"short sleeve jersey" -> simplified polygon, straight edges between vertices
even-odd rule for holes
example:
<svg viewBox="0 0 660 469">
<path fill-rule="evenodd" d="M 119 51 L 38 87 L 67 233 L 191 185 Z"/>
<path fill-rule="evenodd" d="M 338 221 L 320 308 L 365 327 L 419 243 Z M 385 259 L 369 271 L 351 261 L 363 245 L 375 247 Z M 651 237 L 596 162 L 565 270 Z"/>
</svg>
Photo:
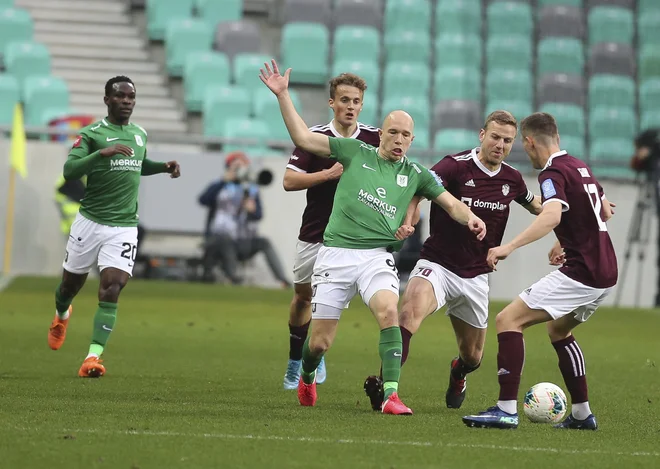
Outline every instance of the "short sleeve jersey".
<svg viewBox="0 0 660 469">
<path fill-rule="evenodd" d="M 306 198 L 307 204 L 303 213 L 299 236 L 299 240 L 310 243 L 321 243 L 323 239 L 323 233 L 329 221 L 338 180 L 323 182 L 306 190 Z M 303 173 L 315 173 L 332 167 L 336 162 L 331 159 L 320 157 L 296 147 L 286 167 L 295 171 Z M 378 147 L 380 140 L 378 128 L 358 123 L 356 131 L 351 137 L 374 146 Z M 343 138 L 336 130 L 333 121 L 328 124 L 312 127 L 311 131 L 334 137 Z"/>
<path fill-rule="evenodd" d="M 80 213 L 87 218 L 102 225 L 128 227 L 138 225 L 138 194 L 143 160 L 146 156 L 147 133 L 142 127 L 131 123 L 123 126 L 111 124 L 104 119 L 82 129 L 67 157 L 71 159 L 81 158 L 115 144 L 121 144 L 131 147 L 135 154 L 131 157 L 118 154 L 108 158 L 100 158 L 87 175 L 87 183 L 84 197 L 81 202 Z"/>
<path fill-rule="evenodd" d="M 467 227 L 456 222 L 439 206 L 432 204 L 430 211 L 430 235 L 425 242 L 421 251 L 421 258 L 441 265 L 462 278 L 470 278 L 493 271 L 486 262 L 488 250 L 501 244 L 510 211 L 510 204 L 514 201 L 523 205 L 529 204 L 535 196 L 528 189 L 521 174 L 514 168 L 504 163 L 496 170 L 491 171 L 482 164 L 478 157 L 478 147 L 455 155 L 447 156 L 438 162 L 432 169 L 441 179 L 446 189 L 455 197 L 470 207 L 474 214 L 483 220 L 487 228 L 486 237 L 481 241 L 477 240 Z"/>
<path fill-rule="evenodd" d="M 434 199 L 446 190 L 439 179 L 431 170 L 410 161 L 405 156 L 397 162 L 392 162 L 380 157 L 377 148 L 355 139 L 336 138 L 330 137 L 331 158 L 341 163 L 345 168 L 338 185 L 329 222 L 324 235 L 325 246 L 355 249 L 367 249 L 383 247 L 396 251 L 401 248 L 403 241 L 396 240 L 395 233 L 402 224 L 409 204 L 415 195 L 420 195 L 429 199 Z"/>
<path fill-rule="evenodd" d="M 561 221 L 554 231 L 565 253 L 566 261 L 559 270 L 572 279 L 593 288 L 607 288 L 615 285 L 618 277 L 617 259 L 606 225 L 602 217 L 602 200 L 605 196 L 601 186 L 586 163 L 562 151 L 552 155 L 538 177 L 544 206 L 556 200 L 563 205 Z"/>
</svg>

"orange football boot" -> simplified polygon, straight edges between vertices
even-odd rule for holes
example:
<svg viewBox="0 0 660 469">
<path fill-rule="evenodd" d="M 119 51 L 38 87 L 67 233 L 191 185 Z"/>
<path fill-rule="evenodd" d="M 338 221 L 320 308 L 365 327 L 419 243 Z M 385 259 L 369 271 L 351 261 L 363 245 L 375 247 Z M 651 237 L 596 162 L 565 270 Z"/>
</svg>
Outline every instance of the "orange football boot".
<svg viewBox="0 0 660 469">
<path fill-rule="evenodd" d="M 102 364 L 102 360 L 94 356 L 92 356 L 85 359 L 78 373 L 78 377 L 82 377 L 97 378 L 103 376 L 105 373 L 105 368 Z"/>
<path fill-rule="evenodd" d="M 48 336 L 48 343 L 49 347 L 53 350 L 57 350 L 61 347 L 64 342 L 66 335 L 66 331 L 68 324 L 72 311 L 72 306 L 70 305 L 68 310 L 69 314 L 69 318 L 65 320 L 61 320 L 57 314 L 55 316 L 50 326 Z"/>
</svg>

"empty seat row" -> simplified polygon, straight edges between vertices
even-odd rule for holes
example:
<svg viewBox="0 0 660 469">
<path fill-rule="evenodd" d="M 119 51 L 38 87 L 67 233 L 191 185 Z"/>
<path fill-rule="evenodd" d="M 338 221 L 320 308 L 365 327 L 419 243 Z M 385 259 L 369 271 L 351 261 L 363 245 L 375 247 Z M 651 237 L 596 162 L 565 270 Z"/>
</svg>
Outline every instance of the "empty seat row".
<svg viewBox="0 0 660 469">
<path fill-rule="evenodd" d="M 147 30 L 150 40 L 161 40 L 165 39 L 167 26 L 170 21 L 188 18 L 192 18 L 194 12 L 197 18 L 214 28 L 221 23 L 236 21 L 242 19 L 243 0 L 150 0 L 146 6 Z"/>
<path fill-rule="evenodd" d="M 25 125 L 46 125 L 52 118 L 70 113 L 68 87 L 65 81 L 59 78 L 50 76 L 31 76 L 21 80 L 8 74 L 0 74 L 0 124 L 6 125 L 11 123 L 13 116 L 13 110 L 16 103 L 22 101 L 25 106 Z"/>
</svg>

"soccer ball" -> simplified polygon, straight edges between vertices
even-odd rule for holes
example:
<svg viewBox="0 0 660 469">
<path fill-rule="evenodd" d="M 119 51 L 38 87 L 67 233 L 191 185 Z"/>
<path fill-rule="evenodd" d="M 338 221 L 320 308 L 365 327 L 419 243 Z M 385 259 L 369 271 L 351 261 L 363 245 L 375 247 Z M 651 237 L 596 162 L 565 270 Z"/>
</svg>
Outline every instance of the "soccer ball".
<svg viewBox="0 0 660 469">
<path fill-rule="evenodd" d="M 567 409 L 567 400 L 565 394 L 561 388 L 556 385 L 551 383 L 544 382 L 536 384 L 529 389 L 524 398 L 524 413 L 532 422 L 539 423 L 556 423 L 564 417 Z"/>
</svg>

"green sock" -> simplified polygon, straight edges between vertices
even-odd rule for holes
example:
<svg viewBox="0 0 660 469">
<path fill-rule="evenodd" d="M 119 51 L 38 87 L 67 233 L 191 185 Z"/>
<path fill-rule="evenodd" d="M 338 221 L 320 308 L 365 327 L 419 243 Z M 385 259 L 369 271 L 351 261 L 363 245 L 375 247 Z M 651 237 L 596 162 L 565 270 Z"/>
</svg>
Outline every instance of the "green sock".
<svg viewBox="0 0 660 469">
<path fill-rule="evenodd" d="M 97 310 L 94 317 L 94 326 L 91 346 L 90 344 L 89 354 L 93 354 L 99 356 L 101 355 L 111 333 L 116 321 L 117 309 L 117 304 L 108 302 L 99 302 Z"/>
<path fill-rule="evenodd" d="M 313 356 L 309 347 L 309 342 L 310 338 L 308 336 L 304 343 L 303 347 L 302 362 L 302 374 L 301 372 L 302 379 L 305 384 L 312 384 L 314 380 L 316 374 L 316 370 L 323 356 L 323 353 L 318 356 Z"/>
<path fill-rule="evenodd" d="M 380 331 L 379 354 L 382 361 L 382 371 L 384 395 L 385 400 L 389 398 L 394 392 L 397 392 L 400 375 L 402 350 L 402 335 L 399 327 L 389 327 Z"/>
<path fill-rule="evenodd" d="M 64 297 L 61 293 L 61 282 L 57 287 L 55 293 L 55 303 L 57 312 L 60 317 L 64 315 L 68 310 L 74 297 Z"/>
</svg>

